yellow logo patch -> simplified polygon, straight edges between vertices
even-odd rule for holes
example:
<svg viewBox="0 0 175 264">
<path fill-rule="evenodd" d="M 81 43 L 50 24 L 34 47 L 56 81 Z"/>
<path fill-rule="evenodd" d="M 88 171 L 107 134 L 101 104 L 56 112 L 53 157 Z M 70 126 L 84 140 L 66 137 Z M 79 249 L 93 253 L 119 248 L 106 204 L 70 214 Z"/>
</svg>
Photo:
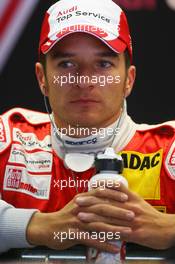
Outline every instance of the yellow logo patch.
<svg viewBox="0 0 175 264">
<path fill-rule="evenodd" d="M 150 200 L 159 200 L 160 198 L 160 172 L 162 164 L 162 161 L 163 151 L 161 148 L 159 151 L 152 153 L 144 154 L 139 152 L 129 151 L 124 151 L 119 154 L 123 157 L 124 165 L 124 169 L 123 174 L 126 178 L 128 180 L 129 188 L 141 196 L 145 199 Z"/>
<path fill-rule="evenodd" d="M 166 206 L 152 206 L 160 212 L 165 213 L 166 213 L 167 209 L 166 211 Z"/>
</svg>

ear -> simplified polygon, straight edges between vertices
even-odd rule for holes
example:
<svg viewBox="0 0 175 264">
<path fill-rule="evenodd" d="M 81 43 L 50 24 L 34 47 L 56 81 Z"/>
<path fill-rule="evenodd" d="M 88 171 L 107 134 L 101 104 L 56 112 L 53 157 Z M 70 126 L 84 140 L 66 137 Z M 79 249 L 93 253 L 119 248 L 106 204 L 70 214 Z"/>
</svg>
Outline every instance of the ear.
<svg viewBox="0 0 175 264">
<path fill-rule="evenodd" d="M 40 89 L 43 95 L 48 96 L 48 89 L 47 80 L 46 78 L 44 69 L 42 64 L 38 62 L 35 65 L 35 72 L 38 82 Z"/>
<path fill-rule="evenodd" d="M 125 85 L 124 96 L 125 98 L 129 96 L 131 92 L 132 91 L 136 76 L 136 67 L 132 65 L 128 68 L 127 73 L 126 81 Z"/>
</svg>

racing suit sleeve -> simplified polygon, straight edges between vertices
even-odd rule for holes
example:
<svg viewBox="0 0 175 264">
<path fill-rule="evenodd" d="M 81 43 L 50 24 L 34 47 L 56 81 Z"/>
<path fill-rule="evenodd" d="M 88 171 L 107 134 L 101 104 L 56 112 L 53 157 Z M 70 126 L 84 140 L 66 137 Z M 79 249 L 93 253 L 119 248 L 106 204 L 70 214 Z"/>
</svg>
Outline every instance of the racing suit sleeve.
<svg viewBox="0 0 175 264">
<path fill-rule="evenodd" d="M 16 208 L 11 205 L 0 199 L 0 254 L 10 249 L 11 248 L 18 248 L 33 247 L 27 242 L 26 237 L 26 230 L 29 222 L 33 214 L 33 213 L 37 211 L 36 209 L 20 209 Z"/>
</svg>

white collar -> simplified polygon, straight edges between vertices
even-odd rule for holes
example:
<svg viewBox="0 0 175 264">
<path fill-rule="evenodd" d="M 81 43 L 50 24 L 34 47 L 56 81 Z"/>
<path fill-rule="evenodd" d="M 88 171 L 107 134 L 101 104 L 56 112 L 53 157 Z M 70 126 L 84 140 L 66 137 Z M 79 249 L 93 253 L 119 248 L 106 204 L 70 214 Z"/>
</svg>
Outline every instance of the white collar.
<svg viewBox="0 0 175 264">
<path fill-rule="evenodd" d="M 124 105 L 123 112 L 121 118 L 108 127 L 104 128 L 96 135 L 91 135 L 87 137 L 79 138 L 74 138 L 66 135 L 62 135 L 58 130 L 59 137 L 56 134 L 52 124 L 51 134 L 52 146 L 57 155 L 63 160 L 66 153 L 76 153 L 93 154 L 95 155 L 99 153 L 103 153 L 106 148 L 110 146 L 114 147 L 116 152 L 121 151 L 127 145 L 134 135 L 136 131 L 136 125 L 128 115 L 126 107 L 126 102 Z M 111 130 L 116 131 L 115 138 L 113 136 L 109 135 L 109 131 L 113 131 Z M 119 121 L 119 130 L 116 129 Z M 103 136 L 101 135 L 103 130 Z M 59 138 L 61 136 L 61 141 Z M 64 146 L 63 143 L 61 143 L 64 142 Z"/>
</svg>

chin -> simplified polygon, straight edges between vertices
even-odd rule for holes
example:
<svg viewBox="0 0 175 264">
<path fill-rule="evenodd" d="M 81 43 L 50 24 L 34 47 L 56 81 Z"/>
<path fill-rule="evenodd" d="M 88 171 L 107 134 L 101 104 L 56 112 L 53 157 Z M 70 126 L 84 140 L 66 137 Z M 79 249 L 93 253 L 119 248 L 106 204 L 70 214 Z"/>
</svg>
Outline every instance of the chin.
<svg viewBox="0 0 175 264">
<path fill-rule="evenodd" d="M 95 116 L 97 115 L 94 116 L 94 114 L 90 114 L 92 115 L 83 113 L 82 112 L 81 116 L 77 116 L 71 119 L 71 120 L 70 124 L 74 125 L 78 125 L 77 124 L 81 127 L 96 127 L 99 122 L 100 122 L 99 117 Z"/>
</svg>

